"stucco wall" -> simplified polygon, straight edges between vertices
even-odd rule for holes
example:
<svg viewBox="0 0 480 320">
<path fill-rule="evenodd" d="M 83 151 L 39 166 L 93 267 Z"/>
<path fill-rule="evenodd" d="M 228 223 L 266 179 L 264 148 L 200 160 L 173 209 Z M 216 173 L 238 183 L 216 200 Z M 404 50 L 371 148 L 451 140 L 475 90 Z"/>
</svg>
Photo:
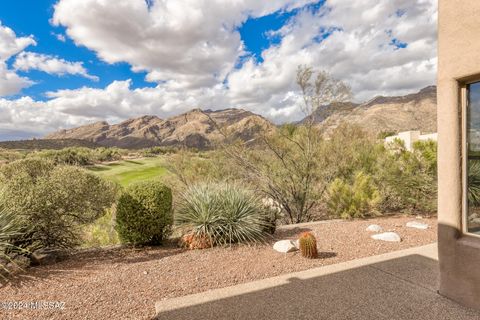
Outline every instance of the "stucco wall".
<svg viewBox="0 0 480 320">
<path fill-rule="evenodd" d="M 438 191 L 439 255 L 441 278 L 440 293 L 465 305 L 480 309 L 480 239 L 462 234 L 461 212 L 462 208 L 461 158 L 460 84 L 466 81 L 473 80 L 472 76 L 480 75 L 480 0 L 439 0 L 438 55 L 438 89 L 437 93 L 438 105 L 438 170 L 439 186 Z"/>
</svg>

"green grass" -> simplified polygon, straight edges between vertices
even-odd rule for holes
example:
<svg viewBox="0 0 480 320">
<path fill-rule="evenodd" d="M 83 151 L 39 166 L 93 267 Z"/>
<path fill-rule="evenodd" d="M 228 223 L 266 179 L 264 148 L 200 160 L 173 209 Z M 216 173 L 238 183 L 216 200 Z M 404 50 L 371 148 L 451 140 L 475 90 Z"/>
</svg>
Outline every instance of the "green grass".
<svg viewBox="0 0 480 320">
<path fill-rule="evenodd" d="M 159 157 L 154 158 L 148 158 L 131 160 L 127 160 L 106 164 L 92 166 L 88 168 L 91 171 L 106 179 L 117 182 L 124 187 L 136 182 L 150 180 L 164 176 L 168 172 L 163 166 L 163 159 Z"/>
<path fill-rule="evenodd" d="M 136 182 L 156 179 L 167 174 L 167 170 L 163 165 L 164 158 L 159 157 L 149 158 L 119 161 L 111 163 L 92 166 L 88 167 L 89 170 L 106 179 L 117 182 L 124 187 Z M 114 228 L 113 212 L 109 210 L 106 215 L 100 218 L 93 224 L 86 226 L 84 236 L 83 247 L 94 247 L 117 244 L 119 243 L 118 235 Z"/>
</svg>

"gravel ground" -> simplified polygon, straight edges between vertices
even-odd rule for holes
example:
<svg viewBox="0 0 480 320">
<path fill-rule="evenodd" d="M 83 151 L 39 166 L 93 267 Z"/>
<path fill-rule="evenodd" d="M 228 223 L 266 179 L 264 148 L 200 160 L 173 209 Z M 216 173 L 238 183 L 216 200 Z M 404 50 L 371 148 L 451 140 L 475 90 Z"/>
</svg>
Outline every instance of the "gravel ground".
<svg viewBox="0 0 480 320">
<path fill-rule="evenodd" d="M 345 222 L 338 221 L 325 223 L 317 223 L 279 229 L 269 245 L 248 246 L 240 245 L 227 248 L 187 251 L 178 248 L 172 243 L 162 247 L 137 249 L 131 248 L 108 248 L 80 251 L 64 261 L 53 265 L 31 268 L 25 274 L 16 276 L 8 285 L 0 289 L 0 302 L 60 301 L 64 303 L 64 309 L 39 309 L 5 310 L 0 304 L 0 319 L 148 319 L 154 316 L 154 302 L 161 300 L 190 294 L 321 266 L 431 243 L 436 241 L 436 220 L 432 218 L 421 219 L 432 227 L 427 230 L 418 230 L 405 227 L 405 223 L 416 218 L 397 216 Z M 320 257 L 314 260 L 305 259 L 298 253 L 281 254 L 271 249 L 271 243 L 278 239 L 295 238 L 300 232 L 312 230 L 317 237 Z M 385 231 L 395 231 L 403 238 L 401 243 L 389 243 L 370 239 L 370 234 L 364 230 L 368 225 L 373 223 L 381 225 Z"/>
</svg>

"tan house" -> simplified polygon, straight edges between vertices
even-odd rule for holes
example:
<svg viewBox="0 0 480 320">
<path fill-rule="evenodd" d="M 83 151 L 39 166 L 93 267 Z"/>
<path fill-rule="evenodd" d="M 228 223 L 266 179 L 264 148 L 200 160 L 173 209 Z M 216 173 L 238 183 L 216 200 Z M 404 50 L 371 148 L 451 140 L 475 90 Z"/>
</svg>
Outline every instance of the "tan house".
<svg viewBox="0 0 480 320">
<path fill-rule="evenodd" d="M 401 132 L 396 135 L 390 136 L 385 138 L 385 143 L 388 144 L 392 143 L 396 140 L 400 140 L 405 146 L 406 150 L 412 151 L 414 146 L 415 142 L 420 141 L 427 141 L 429 140 L 434 141 L 438 141 L 437 133 L 421 134 L 420 131 L 404 131 L 406 132 Z"/>
<path fill-rule="evenodd" d="M 466 306 L 480 309 L 480 198 L 475 197 L 480 193 L 480 179 L 475 179 L 480 173 L 480 0 L 439 0 L 438 45 L 438 156 L 439 195 L 438 208 L 439 233 L 440 293 Z"/>
</svg>

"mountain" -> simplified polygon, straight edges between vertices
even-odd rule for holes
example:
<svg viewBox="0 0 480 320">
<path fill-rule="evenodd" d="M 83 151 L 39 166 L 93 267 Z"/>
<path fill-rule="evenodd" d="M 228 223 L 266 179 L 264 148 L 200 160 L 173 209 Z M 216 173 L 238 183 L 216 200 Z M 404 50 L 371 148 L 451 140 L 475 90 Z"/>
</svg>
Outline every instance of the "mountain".
<svg viewBox="0 0 480 320">
<path fill-rule="evenodd" d="M 218 111 L 195 109 L 180 115 L 165 119 L 161 119 L 156 116 L 144 116 L 112 125 L 104 121 L 94 123 L 71 129 L 62 130 L 48 135 L 44 139 L 80 139 L 103 146 L 115 146 L 123 148 L 140 148 L 156 146 L 182 146 L 200 149 L 208 149 L 223 141 L 226 135 L 229 139 L 241 139 L 249 142 L 254 141 L 262 131 L 270 132 L 276 129 L 274 125 L 264 118 L 251 112 L 240 109 L 232 108 Z M 379 96 L 361 104 L 357 104 L 349 102 L 332 104 L 318 109 L 310 116 L 303 119 L 300 123 L 312 120 L 328 134 L 343 122 L 356 124 L 374 133 L 416 130 L 423 132 L 436 132 L 436 86 L 429 86 L 416 93 L 403 96 L 386 97 Z"/>
<path fill-rule="evenodd" d="M 436 132 L 436 115 L 437 111 L 436 104 L 436 86 L 429 86 L 416 93 L 403 96 L 395 96 L 391 97 L 379 96 L 372 99 L 362 104 L 344 103 L 333 104 L 318 109 L 313 115 L 313 119 L 317 125 L 324 129 L 327 134 L 344 122 L 349 123 L 356 124 L 373 133 L 388 132 L 397 132 L 413 130 L 418 130 L 422 132 Z M 300 122 L 306 122 L 310 117 L 307 117 Z"/>
<path fill-rule="evenodd" d="M 207 149 L 224 140 L 226 135 L 229 139 L 241 139 L 248 142 L 256 139 L 262 130 L 272 131 L 276 127 L 264 118 L 251 112 L 239 109 L 229 109 L 214 111 L 210 110 L 202 111 L 197 108 L 183 114 L 163 120 L 155 116 L 146 116 L 127 120 L 118 124 L 111 125 L 103 121 L 71 129 L 66 129 L 47 135 L 44 139 L 84 139 L 103 146 L 115 146 L 123 148 L 140 148 L 156 146 L 182 146 L 200 149 Z"/>
</svg>

